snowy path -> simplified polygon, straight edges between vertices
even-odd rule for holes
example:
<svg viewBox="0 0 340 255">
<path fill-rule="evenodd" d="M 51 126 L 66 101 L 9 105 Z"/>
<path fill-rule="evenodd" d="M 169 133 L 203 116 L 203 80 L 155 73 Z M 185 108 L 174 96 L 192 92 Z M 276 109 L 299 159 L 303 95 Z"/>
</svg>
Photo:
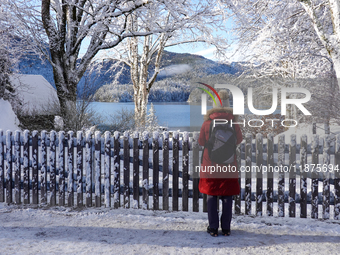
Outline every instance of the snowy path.
<svg viewBox="0 0 340 255">
<path fill-rule="evenodd" d="M 340 222 L 290 218 L 237 216 L 233 218 L 232 229 L 232 235 L 228 237 L 220 236 L 216 238 L 210 237 L 205 231 L 207 223 L 207 217 L 206 213 L 178 212 L 170 213 L 131 209 L 85 209 L 81 211 L 73 211 L 64 208 L 42 209 L 24 209 L 0 204 L 0 254 L 125 254 L 265 254 L 339 254 L 340 248 Z"/>
</svg>

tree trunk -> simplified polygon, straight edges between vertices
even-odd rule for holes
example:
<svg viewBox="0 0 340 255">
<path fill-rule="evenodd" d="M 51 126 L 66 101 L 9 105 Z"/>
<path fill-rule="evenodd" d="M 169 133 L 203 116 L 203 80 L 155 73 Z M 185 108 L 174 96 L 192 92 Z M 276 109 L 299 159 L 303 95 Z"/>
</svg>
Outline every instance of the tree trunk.
<svg viewBox="0 0 340 255">
<path fill-rule="evenodd" d="M 143 51 L 139 62 L 137 39 L 131 44 L 131 48 L 134 52 L 131 53 L 131 78 L 133 82 L 134 91 L 135 113 L 135 117 L 137 128 L 145 128 L 147 111 L 148 98 L 150 90 L 155 81 L 160 70 L 160 63 L 165 44 L 167 39 L 163 33 L 160 37 L 157 51 L 151 52 L 152 36 L 146 36 L 144 40 Z M 154 73 L 150 79 L 148 79 L 148 69 L 150 64 L 151 58 L 154 53 L 157 53 L 155 59 L 154 66 L 155 64 Z"/>
<path fill-rule="evenodd" d="M 318 17 L 315 11 L 315 7 L 312 1 L 298 0 L 304 8 L 306 12 L 310 17 L 315 31 L 320 40 L 331 58 L 333 63 L 335 72 L 338 79 L 340 78 L 340 46 L 339 48 L 340 38 L 339 34 L 340 26 L 340 4 L 339 0 L 329 0 L 329 11 L 328 15 L 332 22 L 332 32 L 330 32 L 329 28 L 325 28 L 323 22 L 322 18 Z M 338 80 L 338 85 L 340 89 L 340 84 Z"/>
<path fill-rule="evenodd" d="M 340 89 L 340 81 L 339 83 L 340 75 L 340 54 L 336 54 L 338 55 L 336 57 L 334 53 L 332 56 L 333 65 L 336 76 L 336 82 Z"/>
<path fill-rule="evenodd" d="M 77 79 L 70 79 L 70 70 L 68 74 L 64 72 L 59 72 L 56 70 L 66 70 L 60 67 L 58 68 L 54 68 L 54 79 L 57 90 L 57 95 L 59 100 L 61 117 L 63 118 L 64 124 L 64 129 L 69 130 L 78 131 L 74 129 L 76 129 L 77 117 L 76 102 L 77 96 L 76 91 L 78 82 Z"/>
<path fill-rule="evenodd" d="M 146 89 L 146 84 L 139 84 L 138 89 L 135 93 L 134 104 L 135 102 L 135 115 L 136 127 L 139 128 L 144 128 L 146 123 L 147 106 L 148 102 L 148 98 L 149 94 L 147 90 Z"/>
<path fill-rule="evenodd" d="M 42 23 L 49 40 L 49 48 L 51 56 L 50 61 L 53 67 L 54 80 L 60 105 L 60 113 L 64 123 L 64 129 L 69 130 L 75 130 L 77 121 L 76 103 L 77 93 L 77 85 L 80 79 L 83 75 L 91 59 L 91 56 L 80 65 L 83 67 L 77 67 L 77 57 L 79 53 L 80 47 L 72 44 L 74 46 L 72 53 L 69 46 L 71 41 L 77 39 L 77 29 L 73 29 L 73 25 L 70 25 L 71 19 L 67 14 L 71 7 L 65 4 L 63 4 L 57 29 L 54 23 L 53 16 L 51 13 L 53 7 L 50 0 L 41 1 L 41 11 Z M 94 56 L 99 49 L 93 51 L 92 55 Z M 65 33 L 69 28 L 68 37 Z M 71 20 L 75 23 L 74 16 Z M 64 48 L 66 44 L 68 47 Z"/>
<path fill-rule="evenodd" d="M 148 84 L 147 79 L 148 81 L 148 70 L 149 64 L 148 60 L 150 52 L 150 48 L 151 36 L 146 36 L 144 40 L 143 51 L 140 62 L 139 75 L 139 77 L 135 77 L 138 79 L 138 83 L 139 93 L 137 100 L 138 108 L 135 107 L 135 114 L 136 123 L 139 123 L 138 127 L 145 128 L 146 122 L 147 107 L 149 91 Z M 137 113 L 136 111 L 137 109 L 138 111 Z"/>
</svg>

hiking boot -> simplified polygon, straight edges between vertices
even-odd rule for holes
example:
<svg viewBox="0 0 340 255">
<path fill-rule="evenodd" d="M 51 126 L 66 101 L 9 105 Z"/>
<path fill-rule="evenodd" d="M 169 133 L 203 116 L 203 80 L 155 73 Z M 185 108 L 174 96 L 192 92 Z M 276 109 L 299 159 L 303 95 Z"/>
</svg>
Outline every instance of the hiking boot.
<svg viewBox="0 0 340 255">
<path fill-rule="evenodd" d="M 208 225 L 207 230 L 207 231 L 211 236 L 216 237 L 218 236 L 218 229 L 210 228 Z"/>
<path fill-rule="evenodd" d="M 222 229 L 222 232 L 224 236 L 230 236 L 231 232 L 230 233 L 230 229 L 226 230 L 228 229 Z"/>
</svg>

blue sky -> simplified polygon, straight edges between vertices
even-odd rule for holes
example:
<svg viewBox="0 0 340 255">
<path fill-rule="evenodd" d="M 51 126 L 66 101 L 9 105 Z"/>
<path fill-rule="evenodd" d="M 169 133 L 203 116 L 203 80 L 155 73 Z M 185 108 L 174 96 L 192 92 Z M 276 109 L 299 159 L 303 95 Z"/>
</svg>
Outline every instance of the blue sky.
<svg viewBox="0 0 340 255">
<path fill-rule="evenodd" d="M 200 55 L 206 58 L 216 61 L 218 61 L 218 59 L 214 56 L 214 52 L 216 48 L 213 46 L 207 48 L 206 44 L 201 43 L 196 45 L 196 47 L 195 47 L 188 45 L 173 46 L 173 47 L 166 48 L 167 51 L 179 53 L 187 53 Z M 235 54 L 235 50 L 237 45 L 231 45 L 227 55 L 229 59 L 225 59 L 225 61 L 230 62 L 242 61 L 243 60 L 242 55 L 236 52 Z"/>
<path fill-rule="evenodd" d="M 216 59 L 214 56 L 215 47 L 213 46 L 212 46 L 208 48 L 207 47 L 205 44 L 201 43 L 197 43 L 194 47 L 190 45 L 184 45 L 174 46 L 166 48 L 167 51 L 179 53 L 187 53 L 200 55 L 205 57 L 209 59 L 216 60 Z"/>
<path fill-rule="evenodd" d="M 206 58 L 216 61 L 219 60 L 214 56 L 214 52 L 216 48 L 214 46 L 210 46 L 210 48 L 207 44 L 203 43 L 195 43 L 193 44 L 185 44 L 169 47 L 166 48 L 167 51 L 178 53 L 187 53 L 200 55 Z M 237 61 L 241 61 L 242 57 L 238 54 L 233 55 L 235 51 L 237 45 L 231 45 L 230 48 L 228 56 L 230 56 L 229 58 L 224 60 L 225 61 L 230 62 Z M 232 40 L 232 34 L 224 31 L 216 31 L 213 36 L 218 36 L 226 38 L 230 43 Z M 85 39 L 83 43 L 82 48 L 80 55 L 83 55 L 87 46 L 88 46 L 89 41 Z M 232 20 L 231 19 L 227 22 L 226 26 L 230 32 L 233 26 Z"/>
<path fill-rule="evenodd" d="M 207 47 L 207 45 L 203 43 L 196 43 L 194 44 L 185 44 L 166 48 L 167 51 L 179 53 L 187 53 L 200 55 L 206 58 L 216 61 L 219 60 L 214 56 L 214 52 L 216 48 L 213 46 Z M 225 60 L 229 62 L 237 61 L 241 61 L 242 57 L 238 54 L 233 55 L 235 51 L 237 45 L 231 45 L 230 49 L 228 52 L 229 59 Z M 214 33 L 214 36 L 221 36 L 228 39 L 229 42 L 231 42 L 233 38 L 232 37 L 232 33 L 227 33 L 223 31 L 216 31 L 216 33 Z M 233 22 L 230 18 L 225 26 L 231 31 L 233 26 Z"/>
</svg>

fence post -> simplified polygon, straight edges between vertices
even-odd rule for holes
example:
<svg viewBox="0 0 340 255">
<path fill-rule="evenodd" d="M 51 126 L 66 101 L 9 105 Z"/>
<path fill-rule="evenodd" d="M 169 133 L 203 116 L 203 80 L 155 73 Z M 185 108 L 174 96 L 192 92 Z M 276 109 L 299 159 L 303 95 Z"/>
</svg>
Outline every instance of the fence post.
<svg viewBox="0 0 340 255">
<path fill-rule="evenodd" d="M 279 172 L 278 181 L 278 216 L 280 217 L 284 217 L 285 213 L 284 199 L 285 183 L 285 173 L 283 169 L 282 168 Z M 278 152 L 278 164 L 276 164 L 280 167 L 284 167 L 285 155 L 285 136 L 286 135 L 283 134 L 279 135 Z"/>
<path fill-rule="evenodd" d="M 259 134 L 256 134 L 256 164 L 257 168 L 256 189 L 256 215 L 258 216 L 262 216 L 262 207 L 263 187 L 263 173 L 262 169 L 263 159 L 263 137 L 261 133 L 257 133 Z"/>
<path fill-rule="evenodd" d="M 120 133 L 117 131 L 115 131 L 114 134 L 114 142 L 113 140 L 114 148 L 114 191 L 113 189 L 114 195 L 114 208 L 117 209 L 119 208 L 120 204 L 120 141 L 119 143 Z"/>
<path fill-rule="evenodd" d="M 14 167 L 15 181 L 14 194 L 15 204 L 20 204 L 21 202 L 21 163 L 20 165 L 21 157 L 21 132 L 17 130 L 15 131 L 14 142 L 15 155 L 14 158 Z"/>
<path fill-rule="evenodd" d="M 267 166 L 268 170 L 267 175 L 267 198 L 266 196 L 267 204 L 267 216 L 273 216 L 273 177 L 274 179 L 273 173 L 274 172 L 269 169 L 273 169 L 274 165 L 274 142 L 273 138 L 274 136 L 272 133 L 267 135 Z"/>
<path fill-rule="evenodd" d="M 173 202 L 173 211 L 178 211 L 178 190 L 179 170 L 179 134 L 176 130 L 175 132 L 173 132 L 172 142 L 173 144 L 172 149 L 173 147 L 173 192 L 172 196 Z"/>
<path fill-rule="evenodd" d="M 159 210 L 159 190 L 158 186 L 159 182 L 159 144 L 158 140 L 159 138 L 159 134 L 156 130 L 155 132 L 153 132 L 153 177 L 153 210 Z"/>
<path fill-rule="evenodd" d="M 86 134 L 85 156 L 86 182 L 86 205 L 87 207 L 91 207 L 92 205 L 92 167 L 93 163 L 92 154 L 93 156 L 92 149 L 92 135 L 91 131 L 87 131 Z"/>
<path fill-rule="evenodd" d="M 149 156 L 149 141 L 148 143 L 149 137 L 149 133 L 146 131 L 144 131 L 143 134 L 143 190 L 142 188 L 143 203 L 142 208 L 144 209 L 148 209 L 149 201 Z"/>
<path fill-rule="evenodd" d="M 95 135 L 95 180 L 95 207 L 101 207 L 101 132 L 96 130 Z"/>
<path fill-rule="evenodd" d="M 67 185 L 67 196 L 66 201 L 68 206 L 70 207 L 74 205 L 74 182 L 73 178 L 74 166 L 74 146 L 73 135 L 73 131 L 69 131 L 68 134 L 68 142 L 67 146 L 68 146 L 67 168 L 67 176 L 68 180 Z"/>
<path fill-rule="evenodd" d="M 188 177 L 189 159 L 189 147 L 188 149 L 189 143 L 189 135 L 187 131 L 185 131 L 184 133 L 183 131 L 182 146 L 182 210 L 184 211 L 188 211 L 188 183 L 189 175 Z"/>
<path fill-rule="evenodd" d="M 245 189 L 245 214 L 247 215 L 251 214 L 251 202 L 252 204 L 251 197 L 251 171 L 247 172 L 246 170 Z M 245 154 L 246 167 L 250 169 L 251 169 L 252 161 L 252 134 L 248 133 L 246 135 Z"/>
<path fill-rule="evenodd" d="M 29 141 L 29 132 L 28 130 L 24 130 L 23 139 L 23 172 L 24 170 L 23 182 L 24 200 L 24 204 L 29 204 L 30 202 L 30 198 L 29 179 L 29 162 L 30 158 Z"/>
<path fill-rule="evenodd" d="M 47 138 L 45 129 L 41 133 L 41 146 L 40 150 L 41 160 L 40 179 L 41 183 L 41 202 L 42 204 L 46 204 L 47 202 L 47 153 L 46 138 Z"/>
<path fill-rule="evenodd" d="M 207 205 L 207 194 L 203 194 L 203 212 L 208 212 Z M 201 161 L 202 163 L 204 152 L 205 152 L 205 148 L 203 148 L 201 156 Z"/>
<path fill-rule="evenodd" d="M 65 150 L 64 145 L 65 135 L 64 131 L 59 131 L 59 202 L 59 206 L 64 206 L 65 204 L 65 152 L 64 154 Z"/>
<path fill-rule="evenodd" d="M 50 204 L 51 206 L 55 206 L 56 204 L 56 132 L 52 130 L 50 133 L 50 151 L 49 155 L 50 169 Z"/>
<path fill-rule="evenodd" d="M 307 162 L 307 134 L 306 136 L 305 134 L 301 136 L 300 159 L 300 218 L 306 218 L 307 216 L 307 173 L 305 170 Z"/>
<path fill-rule="evenodd" d="M 297 135 L 293 134 L 291 136 L 289 150 L 289 217 L 295 217 L 296 213 L 296 204 L 295 200 L 296 190 L 296 144 L 296 136 Z"/>
<path fill-rule="evenodd" d="M 38 204 L 39 199 L 38 198 L 38 131 L 33 131 L 32 134 L 32 204 Z M 60 187 L 59 185 L 59 189 L 60 191 Z"/>
<path fill-rule="evenodd" d="M 337 134 L 336 138 L 335 155 L 335 161 L 334 168 L 337 168 L 338 170 L 339 171 L 334 171 L 335 175 L 333 176 L 335 177 L 334 182 L 334 219 L 340 220 L 340 176 L 339 170 L 340 164 L 340 134 Z"/>
<path fill-rule="evenodd" d="M 136 132 L 134 132 L 133 145 L 133 200 L 134 198 L 133 204 L 133 208 L 139 209 L 139 143 L 139 134 L 136 130 Z"/>
<path fill-rule="evenodd" d="M 4 161 L 4 151 L 3 134 L 3 130 L 0 130 L 0 202 L 4 202 L 5 200 L 4 185 L 5 187 L 4 174 L 4 168 L 5 170 Z"/>
<path fill-rule="evenodd" d="M 6 169 L 6 200 L 7 204 L 13 203 L 12 202 L 12 172 L 12 147 L 12 132 L 9 130 L 7 130 L 6 133 L 6 162 L 7 160 Z"/>
<path fill-rule="evenodd" d="M 328 135 L 330 134 L 330 128 L 329 123 L 324 123 L 324 126 L 325 134 Z"/>
<path fill-rule="evenodd" d="M 193 137 L 192 147 L 193 161 L 193 168 L 194 166 L 192 178 L 193 185 L 192 183 L 193 193 L 193 211 L 195 212 L 199 212 L 199 172 L 200 171 L 196 172 L 196 166 L 200 167 L 199 166 L 199 143 L 198 145 L 199 132 L 194 132 Z"/>
<path fill-rule="evenodd" d="M 238 173 L 238 180 L 240 188 L 241 191 L 241 173 L 240 171 L 241 161 L 241 145 L 238 145 L 236 149 L 236 165 Z M 241 192 L 240 193 L 240 194 L 234 196 L 235 204 L 234 208 L 235 214 L 240 214 L 241 212 Z"/>
<path fill-rule="evenodd" d="M 311 218 L 318 218 L 318 179 L 319 175 L 314 172 L 312 172 L 312 188 L 311 186 L 312 199 L 311 203 L 312 207 Z M 318 163 L 319 147 L 319 136 L 317 135 L 313 135 L 312 148 L 312 163 L 315 167 Z"/>
<path fill-rule="evenodd" d="M 124 208 L 129 208 L 130 206 L 130 192 L 129 188 L 130 178 L 130 164 L 129 159 L 130 155 L 129 144 L 129 134 L 128 132 L 124 132 L 123 152 L 124 164 Z"/>
<path fill-rule="evenodd" d="M 105 206 L 107 207 L 111 207 L 111 141 L 110 132 L 108 131 L 106 131 L 104 135 L 105 137 L 105 153 L 104 160 L 105 186 L 104 192 L 105 202 Z"/>
<path fill-rule="evenodd" d="M 323 150 L 323 161 L 322 170 L 321 168 L 323 175 L 323 219 L 329 219 L 330 215 L 330 191 L 329 174 L 328 169 L 330 162 L 330 151 L 329 153 L 330 147 L 330 142 L 331 137 L 330 137 L 329 133 L 325 136 Z M 324 168 L 325 165 L 327 169 Z M 325 126 L 326 128 L 326 123 Z"/>
<path fill-rule="evenodd" d="M 83 135 L 82 131 L 77 131 L 77 157 L 76 161 L 77 177 L 77 207 L 83 207 L 83 158 L 84 154 L 83 150 L 84 144 Z"/>
<path fill-rule="evenodd" d="M 163 132 L 163 210 L 169 210 L 169 133 L 170 132 L 167 131 Z"/>
<path fill-rule="evenodd" d="M 312 129 L 313 135 L 316 134 L 316 123 L 313 123 Z"/>
</svg>

